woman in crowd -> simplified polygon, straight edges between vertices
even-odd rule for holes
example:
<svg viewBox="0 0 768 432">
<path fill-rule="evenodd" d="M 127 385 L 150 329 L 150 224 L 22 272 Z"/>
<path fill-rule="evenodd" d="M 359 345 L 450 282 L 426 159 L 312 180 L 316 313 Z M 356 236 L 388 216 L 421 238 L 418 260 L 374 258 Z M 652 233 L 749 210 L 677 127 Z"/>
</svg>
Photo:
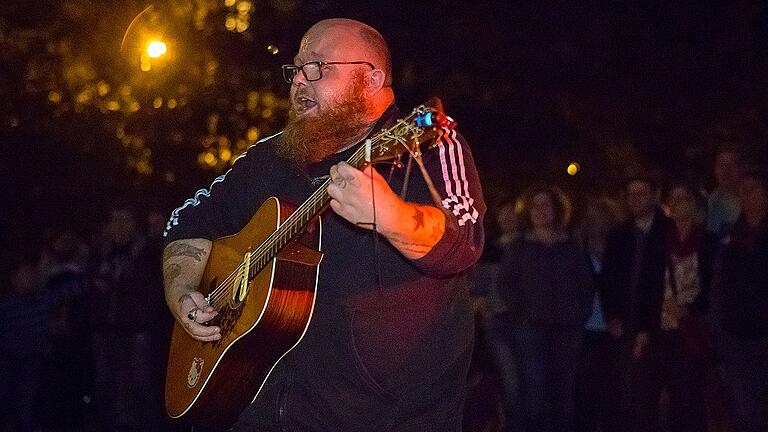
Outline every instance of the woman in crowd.
<svg viewBox="0 0 768 432">
<path fill-rule="evenodd" d="M 712 358 L 711 334 L 708 330 L 704 317 L 708 307 L 713 264 L 718 240 L 704 229 L 703 222 L 704 202 L 694 188 L 684 183 L 677 183 L 669 188 L 666 203 L 667 211 L 672 223 L 668 228 L 664 249 L 664 283 L 656 290 L 645 291 L 640 294 L 639 331 L 641 336 L 652 341 L 642 354 L 649 357 L 653 372 L 649 389 L 649 404 L 658 408 L 661 392 L 665 389 L 669 397 L 669 406 L 665 421 L 672 432 L 697 432 L 706 430 L 706 419 L 704 409 L 704 386 L 706 369 Z"/>
<path fill-rule="evenodd" d="M 557 188 L 539 184 L 529 189 L 520 199 L 520 218 L 526 231 L 506 247 L 502 259 L 500 273 L 500 287 L 506 299 L 512 324 L 513 344 L 520 374 L 520 401 L 525 431 L 573 431 L 574 417 L 574 393 L 576 372 L 584 323 L 593 300 L 593 284 L 588 262 L 578 244 L 566 230 L 571 215 L 568 200 Z"/>
</svg>

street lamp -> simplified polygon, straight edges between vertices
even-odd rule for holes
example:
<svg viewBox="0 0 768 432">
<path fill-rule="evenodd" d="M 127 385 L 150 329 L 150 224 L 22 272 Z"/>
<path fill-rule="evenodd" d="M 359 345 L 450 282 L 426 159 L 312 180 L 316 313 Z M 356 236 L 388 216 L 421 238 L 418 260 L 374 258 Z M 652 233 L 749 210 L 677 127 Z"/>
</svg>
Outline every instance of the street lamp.
<svg viewBox="0 0 768 432">
<path fill-rule="evenodd" d="M 160 41 L 156 40 L 153 40 L 148 43 L 146 48 L 146 52 L 149 58 L 157 58 L 167 53 L 167 46 L 165 42 Z"/>
</svg>

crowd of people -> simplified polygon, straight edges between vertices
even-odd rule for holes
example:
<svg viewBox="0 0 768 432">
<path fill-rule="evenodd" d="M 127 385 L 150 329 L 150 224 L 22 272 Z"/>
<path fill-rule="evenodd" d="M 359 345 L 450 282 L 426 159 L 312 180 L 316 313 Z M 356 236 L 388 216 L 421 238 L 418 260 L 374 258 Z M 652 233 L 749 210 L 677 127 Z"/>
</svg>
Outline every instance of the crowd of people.
<svg viewBox="0 0 768 432">
<path fill-rule="evenodd" d="M 26 253 L 18 253 L 0 307 L 0 374 L 3 378 L 0 418 L 0 430 L 17 431 L 102 431 L 121 430 L 164 431 L 173 429 L 165 420 L 162 399 L 164 372 L 172 319 L 165 309 L 160 264 L 163 244 L 162 235 L 167 215 L 159 211 L 142 212 L 126 201 L 112 203 L 104 224 L 93 238 L 84 239 L 69 231 L 52 234 L 46 247 Z"/>
<path fill-rule="evenodd" d="M 480 318 L 475 356 L 486 354 L 500 398 L 492 430 L 525 431 L 766 431 L 768 422 L 768 180 L 750 166 L 738 152 L 728 148 L 717 154 L 714 170 L 717 186 L 707 193 L 698 185 L 676 181 L 663 186 L 650 176 L 628 178 L 619 197 L 594 196 L 576 205 L 555 185 L 534 184 L 516 200 L 496 207 L 497 235 L 488 237 L 484 258 L 470 270 Z M 23 431 L 46 430 L 171 430 L 182 427 L 165 419 L 162 397 L 165 362 L 172 319 L 165 308 L 160 264 L 166 215 L 161 211 L 140 212 L 126 203 L 114 203 L 100 232 L 87 242 L 70 232 L 57 233 L 40 253 L 18 258 L 0 306 L 0 366 L 4 380 L 0 429 Z M 490 392 L 474 394 L 469 390 L 469 413 L 477 399 L 492 400 Z"/>
<path fill-rule="evenodd" d="M 541 184 L 530 187 L 517 200 L 500 205 L 495 213 L 499 234 L 488 241 L 485 257 L 472 271 L 482 326 L 480 340 L 493 360 L 490 373 L 497 377 L 502 390 L 498 405 L 504 421 L 495 423 L 496 430 L 521 431 L 656 431 L 689 432 L 729 430 L 752 432 L 768 430 L 768 181 L 738 150 L 728 146 L 717 153 L 714 166 L 715 189 L 710 191 L 686 181 L 672 181 L 663 185 L 652 177 L 638 176 L 627 179 L 618 197 L 594 196 L 576 206 L 554 185 Z M 578 222 L 571 223 L 572 207 L 580 208 Z"/>
<path fill-rule="evenodd" d="M 663 186 L 651 177 L 632 177 L 623 184 L 620 197 L 592 196 L 576 207 L 556 185 L 533 184 L 515 201 L 500 204 L 495 211 L 496 235 L 489 237 L 483 259 L 470 270 L 478 307 L 478 334 L 475 357 L 486 355 L 490 367 L 485 371 L 499 390 L 498 406 L 485 430 L 530 431 L 765 431 L 768 421 L 768 180 L 731 149 L 717 153 L 714 170 L 717 186 L 707 194 L 699 185 L 675 181 Z M 100 232 L 87 242 L 68 231 L 52 237 L 49 246 L 33 256 L 20 256 L 0 307 L 3 397 L 1 428 L 5 430 L 174 430 L 163 414 L 162 389 L 171 318 L 165 309 L 160 270 L 165 214 L 154 210 L 139 218 L 139 212 L 126 203 L 114 203 Z M 478 427 L 472 407 L 479 400 L 494 400 L 490 391 L 474 393 L 469 388 L 466 427 Z"/>
</svg>

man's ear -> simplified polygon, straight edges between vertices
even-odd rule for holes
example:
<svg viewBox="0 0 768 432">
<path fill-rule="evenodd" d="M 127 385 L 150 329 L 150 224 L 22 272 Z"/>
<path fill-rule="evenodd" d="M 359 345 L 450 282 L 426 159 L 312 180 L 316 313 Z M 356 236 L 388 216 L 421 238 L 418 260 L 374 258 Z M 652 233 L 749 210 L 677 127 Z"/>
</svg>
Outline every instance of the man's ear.
<svg viewBox="0 0 768 432">
<path fill-rule="evenodd" d="M 383 88 L 386 80 L 386 75 L 382 70 L 378 69 L 374 69 L 368 73 L 366 81 L 367 89 L 371 94 L 375 93 L 382 88 Z"/>
</svg>

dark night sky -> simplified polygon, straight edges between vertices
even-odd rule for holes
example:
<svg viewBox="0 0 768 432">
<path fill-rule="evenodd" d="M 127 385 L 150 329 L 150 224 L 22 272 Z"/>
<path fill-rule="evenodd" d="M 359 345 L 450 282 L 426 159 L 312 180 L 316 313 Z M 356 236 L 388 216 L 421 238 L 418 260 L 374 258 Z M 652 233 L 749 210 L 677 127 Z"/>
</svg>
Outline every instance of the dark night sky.
<svg viewBox="0 0 768 432">
<path fill-rule="evenodd" d="M 224 32 L 189 32 L 197 46 L 214 53 L 220 63 L 229 68 L 279 69 L 279 64 L 289 62 L 304 30 L 317 19 L 333 16 L 354 17 L 377 27 L 391 44 L 395 65 L 395 87 L 401 108 L 407 109 L 435 94 L 442 97 L 448 110 L 472 145 L 490 203 L 495 204 L 537 180 L 555 181 L 577 196 L 591 190 L 609 189 L 622 177 L 645 168 L 664 174 L 701 175 L 715 147 L 726 140 L 742 144 L 763 163 L 768 132 L 765 122 L 768 61 L 766 55 L 768 20 L 765 2 L 756 0 L 676 2 L 658 1 L 555 1 L 387 2 L 296 0 L 294 12 L 281 14 L 253 13 L 254 30 L 251 40 Z M 218 174 L 214 171 L 201 171 L 194 160 L 196 142 L 167 149 L 151 140 L 155 123 L 142 121 L 156 157 L 177 173 L 174 184 L 165 184 L 155 174 L 139 181 L 120 174 L 124 157 L 120 145 L 105 145 L 101 117 L 75 116 L 55 128 L 48 126 L 51 109 L 33 101 L 41 95 L 23 89 L 24 58 L 5 53 L 0 59 L 0 143 L 3 155 L 0 173 L 10 210 L 2 218 L 5 242 L 29 236 L 41 238 L 44 228 L 74 227 L 83 233 L 92 230 L 106 202 L 119 191 L 141 197 L 140 202 L 168 209 Z M 115 49 L 118 31 L 133 11 L 141 10 L 143 2 L 97 2 L 101 14 L 114 17 L 112 27 L 77 23 L 59 27 L 56 34 L 83 40 L 82 45 L 104 43 L 103 50 Z M 65 2 L 14 2 L 0 8 L 0 37 L 20 28 L 40 31 L 58 17 Z M 288 92 L 276 74 L 258 82 L 281 96 Z M 211 109 L 214 92 L 191 100 L 192 110 Z M 580 161 L 584 171 L 573 179 L 564 173 L 570 160 Z M 279 55 L 271 56 L 258 48 L 273 40 L 282 48 Z M 8 117 L 23 111 L 21 125 L 10 126 Z M 106 61 L 99 64 L 113 72 L 117 67 Z"/>
</svg>

